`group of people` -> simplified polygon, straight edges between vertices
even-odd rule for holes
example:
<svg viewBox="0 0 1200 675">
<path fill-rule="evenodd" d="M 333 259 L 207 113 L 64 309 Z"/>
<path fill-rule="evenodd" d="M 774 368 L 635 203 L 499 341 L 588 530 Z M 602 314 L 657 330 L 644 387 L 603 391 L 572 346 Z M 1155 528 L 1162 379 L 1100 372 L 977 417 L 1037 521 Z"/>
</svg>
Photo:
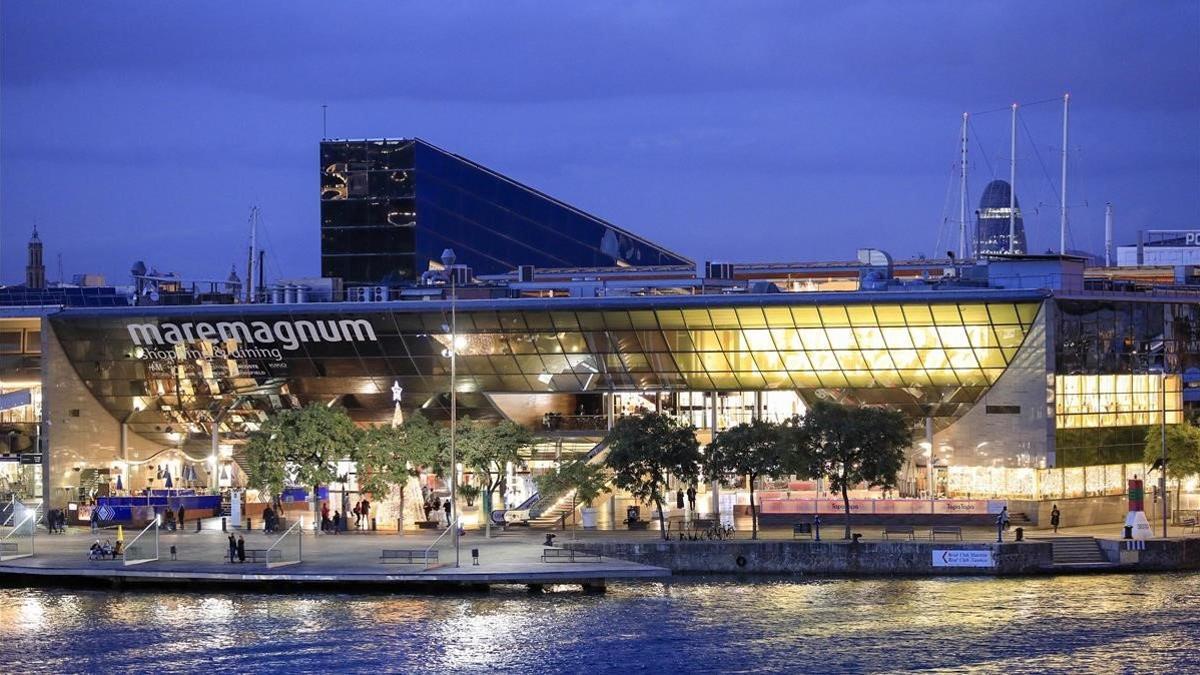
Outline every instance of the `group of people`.
<svg viewBox="0 0 1200 675">
<path fill-rule="evenodd" d="M 240 535 L 235 536 L 229 533 L 228 540 L 228 551 L 230 563 L 237 562 L 244 563 L 246 558 L 244 538 Z"/>
<path fill-rule="evenodd" d="M 160 514 L 163 517 L 162 524 L 164 528 L 170 531 L 174 531 L 178 528 L 184 527 L 186 511 L 184 506 L 181 504 L 176 511 L 169 506 L 165 506 Z"/>
<path fill-rule="evenodd" d="M 440 524 L 448 528 L 450 524 L 452 505 L 449 499 L 443 501 L 434 494 L 427 495 L 423 508 L 426 522 L 436 518 Z"/>
<path fill-rule="evenodd" d="M 353 515 L 356 529 L 367 529 L 370 525 L 371 504 L 366 498 L 355 503 L 351 513 L 343 514 L 336 510 L 331 513 L 327 502 L 322 502 L 321 513 L 321 531 L 336 534 L 348 529 L 350 516 Z"/>
<path fill-rule="evenodd" d="M 98 560 L 107 558 L 116 559 L 123 551 L 123 542 L 119 539 L 114 544 L 106 539 L 102 543 L 98 538 L 91 546 L 89 550 L 89 559 Z"/>
<path fill-rule="evenodd" d="M 65 512 L 61 509 L 52 509 L 46 512 L 45 519 L 48 533 L 53 534 L 57 533 L 63 535 L 66 531 L 66 517 Z"/>
<path fill-rule="evenodd" d="M 276 532 L 279 526 L 279 517 L 271 506 L 268 505 L 264 510 L 262 514 L 264 525 L 264 532 L 269 534 Z"/>
<path fill-rule="evenodd" d="M 678 509 L 683 509 L 685 504 L 685 496 L 688 510 L 696 512 L 696 501 L 697 491 L 694 485 L 689 485 L 686 492 L 681 488 L 677 490 L 676 500 Z"/>
</svg>

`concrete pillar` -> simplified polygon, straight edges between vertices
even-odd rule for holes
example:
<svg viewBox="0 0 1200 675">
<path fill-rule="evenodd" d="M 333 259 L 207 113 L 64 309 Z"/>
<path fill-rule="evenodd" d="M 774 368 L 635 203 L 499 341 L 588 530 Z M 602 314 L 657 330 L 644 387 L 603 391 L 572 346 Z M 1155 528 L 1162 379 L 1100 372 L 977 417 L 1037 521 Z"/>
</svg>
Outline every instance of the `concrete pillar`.
<svg viewBox="0 0 1200 675">
<path fill-rule="evenodd" d="M 714 518 L 719 521 L 720 515 L 720 504 L 719 500 L 720 494 L 720 488 L 719 481 L 713 481 L 710 486 L 711 496 L 711 510 Z M 717 432 L 717 425 L 718 417 L 717 410 L 718 394 L 714 390 L 711 394 L 711 434 L 714 439 Z"/>
</svg>

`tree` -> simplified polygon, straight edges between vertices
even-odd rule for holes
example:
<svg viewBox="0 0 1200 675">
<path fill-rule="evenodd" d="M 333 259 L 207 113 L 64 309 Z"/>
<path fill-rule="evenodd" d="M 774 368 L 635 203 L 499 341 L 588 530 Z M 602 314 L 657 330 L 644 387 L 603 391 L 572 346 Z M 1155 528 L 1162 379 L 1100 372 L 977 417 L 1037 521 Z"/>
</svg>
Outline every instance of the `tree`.
<svg viewBox="0 0 1200 675">
<path fill-rule="evenodd" d="M 841 493 L 845 511 L 845 539 L 851 539 L 851 516 L 848 492 L 851 487 L 863 483 L 892 490 L 905 459 L 905 449 L 912 443 L 909 426 L 900 412 L 878 408 L 862 407 L 852 408 L 818 400 L 805 414 L 799 438 L 809 446 L 801 456 L 807 457 L 807 475 L 814 477 L 825 477 L 832 489 Z"/>
<path fill-rule="evenodd" d="M 750 487 L 750 507 L 752 519 L 752 539 L 757 539 L 758 519 L 755 498 L 755 482 L 760 477 L 776 478 L 784 474 L 789 442 L 789 435 L 785 426 L 769 421 L 755 420 L 751 423 L 742 423 L 718 433 L 704 454 L 703 469 L 706 480 L 725 482 L 734 477 L 747 477 Z"/>
<path fill-rule="evenodd" d="M 1176 509 L 1179 509 L 1182 482 L 1185 477 L 1200 474 L 1200 429 L 1188 422 L 1166 425 L 1167 463 L 1168 475 L 1176 480 Z M 1146 430 L 1145 437 L 1144 460 L 1146 464 L 1161 466 L 1162 450 L 1162 430 L 1160 426 L 1149 426 Z"/>
<path fill-rule="evenodd" d="M 279 495 L 286 484 L 312 486 L 314 510 L 317 503 L 316 493 L 319 486 L 338 480 L 337 461 L 356 458 L 361 432 L 343 408 L 335 408 L 315 403 L 297 410 L 284 410 L 269 418 L 258 431 L 251 433 L 245 449 L 247 473 L 251 484 L 274 495 Z"/>
<path fill-rule="evenodd" d="M 483 505 L 486 533 L 490 537 L 492 496 L 499 489 L 502 499 L 507 491 L 506 481 L 507 464 L 520 462 L 519 451 L 532 443 L 532 434 L 523 426 L 507 420 L 495 425 L 472 421 L 464 417 L 458 424 L 456 436 L 457 459 L 477 476 L 484 499 Z M 442 439 L 448 445 L 448 433 Z"/>
<path fill-rule="evenodd" d="M 362 492 L 371 494 L 377 498 L 388 493 L 393 485 L 400 486 L 400 519 L 399 526 L 402 532 L 404 524 L 405 493 L 404 489 L 410 478 L 416 476 L 420 467 L 425 466 L 437 467 L 443 464 L 440 452 L 440 442 L 438 430 L 419 412 L 410 416 L 398 427 L 387 425 L 370 427 L 363 432 L 357 457 L 358 483 Z"/>
<path fill-rule="evenodd" d="M 628 491 L 636 499 L 647 504 L 653 504 L 658 510 L 663 539 L 669 538 L 663 513 L 664 495 L 669 474 L 690 484 L 698 479 L 701 458 L 694 428 L 689 424 L 682 424 L 667 416 L 656 413 L 645 413 L 640 415 L 624 417 L 617 421 L 608 437 L 609 449 L 606 464 L 614 473 L 614 481 L 617 486 Z"/>
</svg>

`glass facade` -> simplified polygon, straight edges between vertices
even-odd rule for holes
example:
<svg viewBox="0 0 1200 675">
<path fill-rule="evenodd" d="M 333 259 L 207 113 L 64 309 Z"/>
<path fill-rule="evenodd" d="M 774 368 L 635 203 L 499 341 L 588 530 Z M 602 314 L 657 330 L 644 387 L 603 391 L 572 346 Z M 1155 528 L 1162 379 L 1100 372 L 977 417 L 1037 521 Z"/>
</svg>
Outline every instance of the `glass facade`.
<svg viewBox="0 0 1200 675">
<path fill-rule="evenodd" d="M 1026 253 L 1026 237 L 1018 200 L 1012 200 L 1012 204 L 1016 206 L 1016 213 L 1012 229 L 1015 233 L 1015 244 L 1013 250 L 1009 251 L 1010 227 L 1010 201 L 1011 187 L 1005 180 L 993 180 L 985 187 L 977 213 L 976 234 L 976 255 L 1013 253 L 1020 254 Z"/>
<path fill-rule="evenodd" d="M 338 277 L 353 285 L 416 279 L 447 248 L 454 248 L 460 264 L 471 267 L 478 274 L 505 273 L 525 263 L 539 267 L 604 267 L 620 265 L 693 265 L 690 260 L 477 164 L 418 140 L 384 140 L 376 141 L 326 141 L 321 144 L 322 275 Z"/>
<path fill-rule="evenodd" d="M 1056 301 L 1055 381 L 1056 437 L 1057 465 L 1065 467 L 1141 461 L 1147 428 L 1161 424 L 1165 384 L 1165 406 L 1168 424 L 1183 420 L 1184 376 L 1200 367 L 1200 306 L 1193 302 L 1182 302 L 1064 299 Z"/>
<path fill-rule="evenodd" d="M 456 343 L 460 414 L 481 418 L 497 418 L 489 393 L 572 394 L 613 392 L 794 391 L 807 400 L 818 397 L 864 404 L 888 404 L 918 418 L 927 413 L 952 419 L 971 407 L 1012 361 L 1039 310 L 1040 302 L 1003 300 L 965 302 L 920 300 L 855 304 L 794 304 L 801 298 L 785 297 L 770 302 L 718 296 L 622 300 L 616 301 L 460 301 L 457 342 L 450 338 L 448 303 L 397 303 L 373 306 L 335 305 L 322 312 L 311 307 L 180 308 L 147 315 L 134 310 L 77 317 L 65 312 L 50 319 L 57 336 L 84 385 L 118 418 L 127 418 L 134 431 L 171 443 L 204 442 L 215 419 L 224 434 L 237 435 L 256 428 L 270 411 L 313 401 L 340 401 L 360 421 L 384 422 L 391 419 L 393 382 L 403 387 L 405 407 L 443 418 L 449 382 L 449 348 Z"/>
</svg>

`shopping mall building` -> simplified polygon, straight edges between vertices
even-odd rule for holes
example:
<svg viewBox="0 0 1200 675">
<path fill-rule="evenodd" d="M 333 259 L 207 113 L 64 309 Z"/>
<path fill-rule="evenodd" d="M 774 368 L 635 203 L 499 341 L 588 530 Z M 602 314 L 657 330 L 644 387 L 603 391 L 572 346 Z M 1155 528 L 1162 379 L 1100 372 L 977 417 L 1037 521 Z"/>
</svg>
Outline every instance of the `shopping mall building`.
<svg viewBox="0 0 1200 675">
<path fill-rule="evenodd" d="M 476 420 L 512 420 L 532 428 L 539 440 L 522 462 L 509 467 L 507 507 L 524 506 L 534 491 L 531 477 L 599 445 L 616 418 L 646 410 L 662 411 L 694 425 L 703 444 L 717 431 L 755 418 L 786 419 L 820 399 L 901 410 L 912 423 L 913 441 L 896 496 L 856 489 L 852 510 L 866 514 L 987 514 L 1003 502 L 1035 521 L 1056 502 L 1081 522 L 1115 522 L 1123 516 L 1125 479 L 1147 475 L 1142 459 L 1147 427 L 1180 421 L 1200 405 L 1200 286 L 1117 283 L 1070 256 L 996 256 L 978 261 L 924 260 L 894 262 L 884 253 L 865 249 L 853 262 L 700 264 L 419 140 L 322 143 L 322 267 L 348 274 L 361 254 L 374 276 L 273 284 L 243 302 L 237 288 L 222 296 L 140 292 L 121 302 L 9 306 L 0 317 L 0 419 L 10 441 L 0 469 L 0 489 L 63 507 L 92 497 L 164 489 L 166 474 L 202 490 L 238 488 L 247 483 L 239 463 L 244 442 L 274 412 L 315 402 L 343 406 L 359 424 L 387 424 L 418 412 L 440 423 L 448 421 L 451 386 L 457 393 L 458 414 Z M 763 485 L 764 512 L 782 517 L 841 509 L 810 480 L 781 480 Z M 701 509 L 746 502 L 745 485 L 702 486 Z M 453 247 L 459 260 L 447 269 L 436 256 Z M 347 482 L 332 489 L 354 493 L 353 466 L 346 466 Z M 616 494 L 607 501 L 610 515 L 622 507 Z"/>
</svg>

